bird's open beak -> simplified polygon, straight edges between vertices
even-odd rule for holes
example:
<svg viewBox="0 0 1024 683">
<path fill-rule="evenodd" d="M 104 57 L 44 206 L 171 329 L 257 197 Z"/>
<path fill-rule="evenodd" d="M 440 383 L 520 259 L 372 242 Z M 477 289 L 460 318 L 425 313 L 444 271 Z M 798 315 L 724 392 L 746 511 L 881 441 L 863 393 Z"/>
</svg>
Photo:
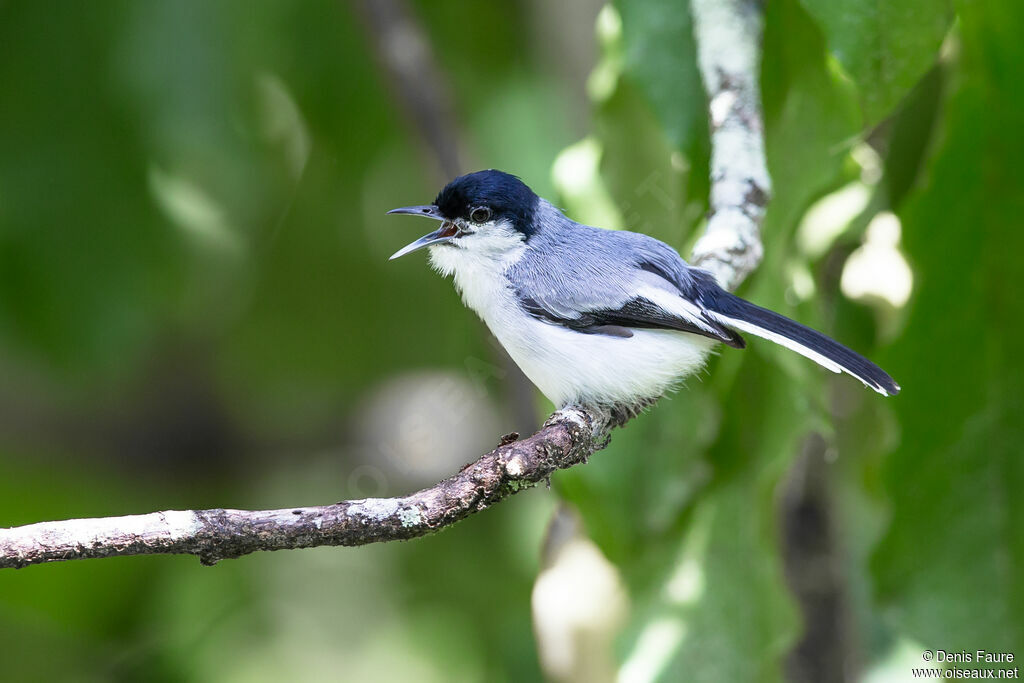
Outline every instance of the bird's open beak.
<svg viewBox="0 0 1024 683">
<path fill-rule="evenodd" d="M 458 233 L 458 228 L 454 223 L 445 219 L 440 213 L 438 207 L 431 205 L 420 205 L 393 209 L 387 214 L 403 214 L 423 216 L 443 221 L 439 229 L 426 235 L 395 252 L 388 260 L 393 260 L 407 254 L 428 246 L 451 241 Z"/>
</svg>

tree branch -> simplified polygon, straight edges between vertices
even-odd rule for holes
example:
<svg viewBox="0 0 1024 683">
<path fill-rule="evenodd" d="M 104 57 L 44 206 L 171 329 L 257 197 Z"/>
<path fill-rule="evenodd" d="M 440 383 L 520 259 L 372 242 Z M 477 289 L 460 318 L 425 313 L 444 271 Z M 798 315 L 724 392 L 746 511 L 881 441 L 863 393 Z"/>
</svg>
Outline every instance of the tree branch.
<svg viewBox="0 0 1024 683">
<path fill-rule="evenodd" d="M 0 530 L 0 568 L 19 568 L 33 564 L 63 560 L 149 554 L 192 554 L 208 565 L 254 552 L 324 546 L 353 546 L 418 537 L 450 525 L 513 494 L 549 478 L 554 471 L 582 463 L 607 443 L 609 425 L 589 412 L 574 407 L 556 411 L 535 435 L 518 442 L 512 434 L 497 448 L 436 485 L 405 497 L 354 500 L 323 506 L 254 511 L 225 509 L 156 512 L 142 515 L 47 522 Z"/>
<path fill-rule="evenodd" d="M 525 440 L 505 442 L 443 482 L 405 497 L 346 501 L 332 505 L 259 511 L 217 509 L 198 511 L 169 511 L 130 516 L 46 522 L 0 530 L 0 568 L 16 568 L 52 561 L 146 554 L 193 554 L 206 565 L 258 551 L 337 545 L 350 546 L 422 536 L 452 524 L 527 487 L 548 479 L 552 473 L 587 461 L 589 456 L 606 445 L 615 420 L 592 409 L 572 407 L 555 412 L 538 432 Z M 697 243 L 692 261 L 712 271 L 725 286 L 733 289 L 757 266 L 762 254 L 759 230 L 771 186 L 766 167 L 757 80 L 761 19 L 759 6 L 747 0 L 691 0 L 700 64 L 709 99 L 712 149 L 711 210 L 706 233 Z"/>
<path fill-rule="evenodd" d="M 763 19 L 760 4 L 754 0 L 691 0 L 700 71 L 708 94 L 711 132 L 711 213 L 705 234 L 694 247 L 693 263 L 714 273 L 724 288 L 733 289 L 758 265 L 763 255 L 760 227 L 771 192 L 771 183 L 766 164 L 758 79 Z"/>
</svg>

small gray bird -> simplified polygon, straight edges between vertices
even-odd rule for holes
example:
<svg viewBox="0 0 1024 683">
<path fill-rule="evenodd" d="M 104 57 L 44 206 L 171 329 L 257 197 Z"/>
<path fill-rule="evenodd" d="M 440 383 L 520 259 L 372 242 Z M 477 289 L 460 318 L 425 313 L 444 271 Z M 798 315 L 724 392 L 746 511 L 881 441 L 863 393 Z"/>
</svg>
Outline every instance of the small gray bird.
<svg viewBox="0 0 1024 683">
<path fill-rule="evenodd" d="M 644 234 L 591 227 L 574 222 L 514 176 L 494 169 L 457 177 L 438 194 L 433 204 L 394 209 L 388 213 L 421 215 L 441 221 L 441 227 L 394 253 L 391 260 L 426 247 L 433 267 L 444 276 L 452 275 L 465 304 L 476 312 L 527 376 L 558 408 L 574 403 L 604 409 L 621 418 L 631 416 L 701 368 L 716 342 L 744 349 L 743 331 L 778 343 L 837 373 L 845 371 L 882 395 L 896 395 L 901 387 L 880 367 L 825 335 L 724 291 L 709 272 L 688 265 L 671 246 Z"/>
</svg>

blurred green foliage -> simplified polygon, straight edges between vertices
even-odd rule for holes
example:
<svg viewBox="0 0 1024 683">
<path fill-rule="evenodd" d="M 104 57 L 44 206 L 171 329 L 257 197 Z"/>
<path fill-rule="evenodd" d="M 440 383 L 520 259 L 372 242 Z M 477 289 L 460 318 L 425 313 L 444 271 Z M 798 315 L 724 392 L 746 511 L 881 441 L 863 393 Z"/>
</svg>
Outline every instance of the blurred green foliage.
<svg viewBox="0 0 1024 683">
<path fill-rule="evenodd" d="M 559 497 L 577 508 L 587 533 L 621 575 L 632 605 L 613 646 L 627 680 L 801 680 L 789 653 L 817 628 L 793 570 L 790 493 L 810 457 L 825 463 L 827 518 L 846 634 L 832 680 L 909 676 L 924 649 L 1007 650 L 1024 657 L 1024 465 L 1020 459 L 1024 394 L 1019 217 L 1024 214 L 1024 98 L 1016 84 L 1024 72 L 1024 7 L 1016 0 L 979 3 L 773 0 L 765 5 L 762 90 L 773 197 L 764 226 L 765 260 L 742 294 L 826 331 L 880 361 L 905 388 L 885 402 L 845 377 L 831 377 L 795 355 L 755 341 L 743 354 L 725 349 L 707 372 L 628 426 L 590 463 L 431 538 L 379 547 L 263 554 L 203 569 L 191 558 L 133 558 L 37 567 L 0 576 L 0 636 L 9 680 L 534 680 L 543 676 L 531 623 L 530 586 L 553 557 L 542 551 L 545 528 Z M 418 262 L 385 262 L 422 227 L 383 217 L 387 208 L 429 200 L 437 190 L 437 171 L 374 54 L 377 45 L 354 2 L 48 2 L 6 1 L 0 13 L 0 527 L 50 519 L 196 507 L 272 507 L 396 493 L 431 483 L 403 448 L 440 436 L 448 472 L 517 425 L 510 375 L 485 331 L 446 283 Z M 709 139 L 690 19 L 685 1 L 618 0 L 608 7 L 574 2 L 560 15 L 543 2 L 477 3 L 462 0 L 411 5 L 451 87 L 455 124 L 478 166 L 508 169 L 585 221 L 655 234 L 687 253 L 707 208 Z M 897 216 L 914 286 L 909 304 L 845 294 L 851 254 L 879 244 L 879 216 Z M 426 369 L 453 379 L 428 397 L 448 410 L 395 436 L 372 428 L 384 383 Z M 871 200 L 835 222 L 824 249 L 804 252 L 795 237 L 812 204 L 859 183 Z M 557 44 L 542 24 L 559 17 Z"/>
<path fill-rule="evenodd" d="M 830 50 L 845 72 L 856 84 L 866 123 L 873 125 L 892 112 L 894 108 L 934 62 L 936 54 L 950 26 L 954 11 L 950 0 L 897 0 L 873 4 L 855 0 L 802 0 L 802 4 L 821 27 L 828 39 Z"/>
<path fill-rule="evenodd" d="M 886 462 L 885 480 L 892 498 L 892 524 L 877 551 L 874 565 L 881 597 L 899 607 L 897 622 L 925 642 L 946 641 L 964 643 L 968 649 L 1019 650 L 1024 641 L 1024 504 L 1017 494 L 1024 483 L 1024 392 L 1024 367 L 1015 340 L 1020 331 L 1024 304 L 1012 285 L 1021 274 L 1022 232 L 1015 225 L 1024 210 L 1024 134 L 1019 125 L 1024 109 L 1024 97 L 1013 84 L 1024 60 L 1024 45 L 1012 37 L 1024 24 L 1021 13 L 986 11 L 971 5 L 961 13 L 962 51 L 959 71 L 951 75 L 954 86 L 945 105 L 947 113 L 928 183 L 912 195 L 902 212 L 907 226 L 907 250 L 913 255 L 922 285 L 907 325 L 933 343 L 892 347 L 893 362 L 906 366 L 906 382 L 930 388 L 931 400 L 895 405 L 905 442 L 915 447 L 898 449 Z M 949 225 L 963 226 L 960 232 L 944 229 Z M 948 254 L 956 254 L 957 263 L 950 264 Z"/>
</svg>

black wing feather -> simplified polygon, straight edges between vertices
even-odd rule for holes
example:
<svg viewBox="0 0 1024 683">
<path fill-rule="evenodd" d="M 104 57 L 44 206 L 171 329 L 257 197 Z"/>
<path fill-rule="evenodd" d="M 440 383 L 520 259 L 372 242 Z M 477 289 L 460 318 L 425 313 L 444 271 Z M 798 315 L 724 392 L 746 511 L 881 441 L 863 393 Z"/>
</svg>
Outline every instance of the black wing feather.
<svg viewBox="0 0 1024 683">
<path fill-rule="evenodd" d="M 743 321 L 791 340 L 831 360 L 856 377 L 889 395 L 897 395 L 901 388 L 890 375 L 873 362 L 820 332 L 772 311 L 763 308 L 716 287 L 706 289 L 701 304 L 711 311 Z"/>
<path fill-rule="evenodd" d="M 646 298 L 636 296 L 617 309 L 603 309 L 584 312 L 575 318 L 561 317 L 546 309 L 535 300 L 520 294 L 519 299 L 524 309 L 536 318 L 564 326 L 575 331 L 588 334 L 610 334 L 614 336 L 632 336 L 628 329 L 668 329 L 696 334 L 714 339 L 735 348 L 746 348 L 745 340 L 736 332 L 706 318 L 705 328 L 666 311 Z"/>
</svg>

